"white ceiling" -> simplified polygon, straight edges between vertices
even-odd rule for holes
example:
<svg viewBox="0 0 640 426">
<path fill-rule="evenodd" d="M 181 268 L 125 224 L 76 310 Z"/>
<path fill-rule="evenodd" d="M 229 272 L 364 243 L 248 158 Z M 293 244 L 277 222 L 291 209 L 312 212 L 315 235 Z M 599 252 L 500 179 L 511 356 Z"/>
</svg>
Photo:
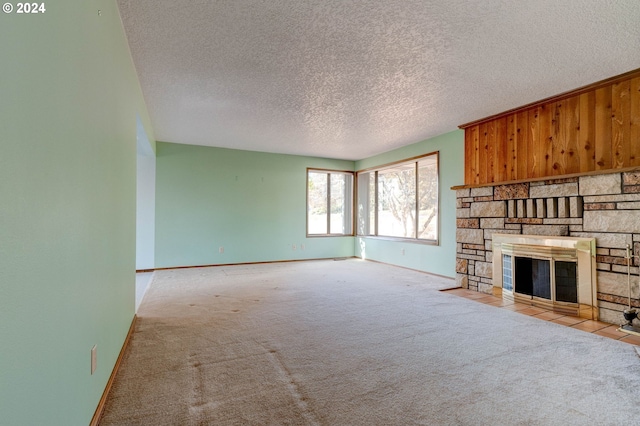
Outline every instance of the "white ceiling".
<svg viewBox="0 0 640 426">
<path fill-rule="evenodd" d="M 130 47 L 157 139 L 170 142 L 356 160 L 364 158 L 456 129 L 458 125 L 510 109 L 635 69 L 640 67 L 640 1 L 636 0 L 440 0 L 118 0 Z"/>
</svg>

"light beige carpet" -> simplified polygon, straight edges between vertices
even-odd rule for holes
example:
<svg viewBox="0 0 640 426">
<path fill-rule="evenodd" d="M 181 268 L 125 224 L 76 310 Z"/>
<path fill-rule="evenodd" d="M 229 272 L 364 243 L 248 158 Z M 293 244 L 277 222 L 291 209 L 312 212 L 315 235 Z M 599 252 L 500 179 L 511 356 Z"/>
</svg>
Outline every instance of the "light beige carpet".
<svg viewBox="0 0 640 426">
<path fill-rule="evenodd" d="M 158 271 L 141 305 L 135 333 L 108 400 L 101 425 L 598 425 L 637 424 L 640 420 L 640 359 L 631 345 L 470 301 L 437 290 L 453 286 L 453 281 L 387 265 L 353 259 L 342 261 L 322 261 Z"/>
</svg>

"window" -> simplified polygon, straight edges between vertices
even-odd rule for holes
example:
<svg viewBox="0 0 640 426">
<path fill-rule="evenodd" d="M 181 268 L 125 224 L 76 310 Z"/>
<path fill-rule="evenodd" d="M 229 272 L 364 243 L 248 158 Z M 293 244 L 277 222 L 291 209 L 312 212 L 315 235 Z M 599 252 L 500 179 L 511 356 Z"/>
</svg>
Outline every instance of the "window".
<svg viewBox="0 0 640 426">
<path fill-rule="evenodd" d="M 358 199 L 357 207 L 358 235 L 369 236 L 379 236 L 414 239 L 436 242 L 438 238 L 438 199 L 439 195 L 438 174 L 438 154 L 434 153 L 422 157 L 357 173 Z"/>
<path fill-rule="evenodd" d="M 349 172 L 332 171 L 307 169 L 307 235 L 352 235 L 353 212 L 353 173 Z"/>
</svg>

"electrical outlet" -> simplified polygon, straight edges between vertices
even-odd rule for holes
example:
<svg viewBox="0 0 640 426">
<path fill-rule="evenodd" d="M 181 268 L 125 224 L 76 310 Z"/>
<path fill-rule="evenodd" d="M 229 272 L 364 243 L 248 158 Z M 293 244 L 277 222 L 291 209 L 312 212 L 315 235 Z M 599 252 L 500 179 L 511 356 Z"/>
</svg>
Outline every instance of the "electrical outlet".
<svg viewBox="0 0 640 426">
<path fill-rule="evenodd" d="M 292 246 L 292 250 L 294 250 L 295 251 L 297 247 L 296 246 L 294 243 Z"/>
<path fill-rule="evenodd" d="M 219 248 L 219 253 L 222 254 L 224 253 L 224 248 L 225 247 L 221 246 Z"/>
<path fill-rule="evenodd" d="M 300 244 L 300 249 L 302 252 L 305 248 L 305 245 L 304 244 Z"/>
<path fill-rule="evenodd" d="M 94 345 L 91 350 L 91 375 L 93 375 L 97 367 L 97 345 Z"/>
<path fill-rule="evenodd" d="M 405 255 L 405 250 L 403 247 L 401 250 L 401 255 Z"/>
</svg>

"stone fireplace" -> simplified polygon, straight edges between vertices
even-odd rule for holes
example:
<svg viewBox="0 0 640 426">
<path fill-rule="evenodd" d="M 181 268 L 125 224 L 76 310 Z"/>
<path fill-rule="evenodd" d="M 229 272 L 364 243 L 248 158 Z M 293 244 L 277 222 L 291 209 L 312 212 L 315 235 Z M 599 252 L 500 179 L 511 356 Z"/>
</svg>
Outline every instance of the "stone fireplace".
<svg viewBox="0 0 640 426">
<path fill-rule="evenodd" d="M 622 312 L 628 304 L 626 248 L 630 247 L 634 256 L 640 255 L 640 172 L 637 168 L 619 172 L 500 185 L 456 188 L 457 202 L 457 282 L 462 287 L 486 293 L 495 292 L 516 298 L 531 296 L 532 304 L 551 301 L 553 309 L 576 312 L 582 316 L 612 323 L 622 323 Z M 518 262 L 518 269 L 512 264 L 510 270 L 530 271 L 530 276 L 549 276 L 552 284 L 541 284 L 531 278 L 522 279 L 517 292 L 514 287 L 505 289 L 504 261 Z M 632 285 L 631 304 L 640 308 L 638 289 L 638 258 L 634 257 L 631 265 Z M 587 268 L 591 271 L 589 288 L 581 285 L 576 288 L 577 301 L 573 302 L 571 290 L 567 290 L 574 269 L 577 281 L 585 280 Z M 587 253 L 590 260 L 582 264 L 579 258 Z M 553 245 L 541 244 L 541 240 L 553 240 Z"/>
</svg>

